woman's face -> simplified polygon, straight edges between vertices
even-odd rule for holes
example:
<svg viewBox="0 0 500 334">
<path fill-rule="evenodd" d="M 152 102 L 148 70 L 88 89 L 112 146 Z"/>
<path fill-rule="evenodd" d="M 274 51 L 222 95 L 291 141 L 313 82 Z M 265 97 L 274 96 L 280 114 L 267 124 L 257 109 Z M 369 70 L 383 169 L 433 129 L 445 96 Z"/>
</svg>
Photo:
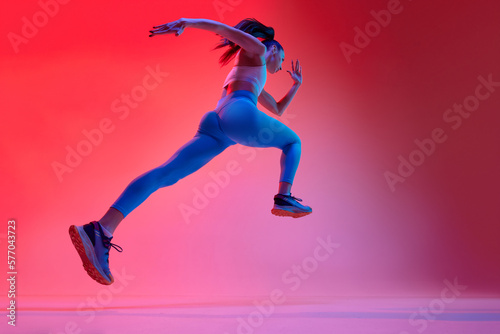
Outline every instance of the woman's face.
<svg viewBox="0 0 500 334">
<path fill-rule="evenodd" d="M 285 57 L 284 50 L 278 50 L 277 45 L 273 45 L 267 50 L 266 55 L 266 59 L 267 71 L 272 74 L 276 73 L 280 70 L 282 69 L 282 64 L 284 60 Z"/>
</svg>

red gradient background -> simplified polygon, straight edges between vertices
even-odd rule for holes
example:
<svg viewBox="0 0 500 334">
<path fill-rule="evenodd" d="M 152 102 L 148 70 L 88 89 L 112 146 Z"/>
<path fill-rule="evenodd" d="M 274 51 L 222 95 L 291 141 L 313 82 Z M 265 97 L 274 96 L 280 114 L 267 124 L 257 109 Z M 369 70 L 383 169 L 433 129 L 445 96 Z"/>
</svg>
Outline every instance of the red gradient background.
<svg viewBox="0 0 500 334">
<path fill-rule="evenodd" d="M 247 17 L 254 17 L 276 29 L 276 38 L 285 47 L 284 71 L 268 76 L 266 90 L 279 100 L 291 86 L 290 59 L 299 59 L 303 68 L 303 84 L 286 112 L 286 122 L 302 138 L 303 154 L 292 193 L 314 208 L 313 215 L 296 220 L 274 217 L 270 213 L 279 175 L 279 151 L 274 149 L 239 151 L 235 145 L 194 174 L 171 187 L 159 190 L 122 222 L 113 239 L 125 252 L 111 251 L 111 269 L 134 276 L 121 294 L 133 296 L 224 296 L 251 297 L 268 295 L 274 288 L 283 288 L 288 296 L 416 296 L 439 295 L 445 279 L 467 285 L 464 296 L 499 296 L 500 264 L 500 180 L 499 87 L 455 130 L 442 119 L 445 111 L 474 93 L 480 76 L 500 81 L 498 18 L 500 3 L 493 1 L 401 1 L 402 10 L 348 63 L 339 46 L 342 42 L 354 44 L 355 26 L 362 28 L 373 19 L 369 11 L 386 9 L 389 1 L 265 1 L 261 0 L 234 2 L 221 15 L 213 1 L 71 1 L 63 5 L 38 32 L 15 50 L 7 33 L 22 34 L 23 16 L 31 20 L 41 9 L 38 1 L 9 2 L 2 15 L 0 100 L 2 237 L 1 259 L 5 259 L 7 220 L 14 218 L 17 224 L 18 297 L 90 295 L 103 288 L 87 277 L 67 234 L 68 226 L 99 219 L 133 178 L 160 164 L 194 135 L 202 114 L 215 108 L 228 67 L 220 68 L 217 61 L 222 51 L 210 51 L 219 39 L 212 33 L 188 28 L 183 35 L 147 38 L 150 27 L 183 17 L 213 19 L 232 25 Z M 383 173 L 398 171 L 399 155 L 407 158 L 417 147 L 414 141 L 429 138 L 434 128 L 442 128 L 448 138 L 392 192 Z M 293 291 L 281 275 L 313 254 L 318 237 L 328 238 L 341 246 Z M 59 180 L 53 168 L 54 161 L 65 165 L 68 146 L 74 149 L 86 138 L 82 131 L 95 129 L 107 117 L 114 126 L 80 163 Z M 241 170 L 186 223 L 179 206 L 192 205 L 195 193 L 213 182 L 209 172 L 220 173 L 234 160 Z M 111 104 L 143 83 L 149 65 L 169 75 L 121 120 Z"/>
</svg>

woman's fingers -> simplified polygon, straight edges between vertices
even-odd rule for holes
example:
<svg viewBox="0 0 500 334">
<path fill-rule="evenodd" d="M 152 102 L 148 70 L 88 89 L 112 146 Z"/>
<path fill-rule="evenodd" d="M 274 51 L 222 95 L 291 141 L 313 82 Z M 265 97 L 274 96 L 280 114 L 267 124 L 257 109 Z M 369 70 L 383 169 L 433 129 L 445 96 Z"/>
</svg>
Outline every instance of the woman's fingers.
<svg viewBox="0 0 500 334">
<path fill-rule="evenodd" d="M 170 30 L 170 27 L 160 27 L 162 28 L 157 28 L 156 31 L 159 32 L 164 32 Z"/>
<path fill-rule="evenodd" d="M 156 26 L 155 26 L 153 30 L 150 30 L 150 32 L 154 35 L 161 34 L 172 33 L 177 32 L 175 33 L 179 34 L 183 31 L 178 31 L 182 29 L 177 28 L 177 29 L 168 24 L 164 24 L 166 25 Z"/>
<path fill-rule="evenodd" d="M 176 37 L 183 33 L 185 26 L 181 23 L 183 22 L 175 21 L 173 22 L 167 23 L 162 25 L 153 27 L 154 29 L 150 31 L 153 35 L 160 34 L 162 34 L 175 33 Z"/>
<path fill-rule="evenodd" d="M 166 30 L 170 29 L 172 25 L 170 24 L 172 23 L 165 23 L 167 24 L 163 24 L 158 26 L 154 26 L 153 29 L 159 31 Z"/>
<path fill-rule="evenodd" d="M 295 72 L 296 72 L 300 73 L 302 69 L 301 65 L 300 64 L 299 60 L 298 59 L 295 63 L 295 65 L 293 60 L 291 60 L 292 71 Z"/>
</svg>

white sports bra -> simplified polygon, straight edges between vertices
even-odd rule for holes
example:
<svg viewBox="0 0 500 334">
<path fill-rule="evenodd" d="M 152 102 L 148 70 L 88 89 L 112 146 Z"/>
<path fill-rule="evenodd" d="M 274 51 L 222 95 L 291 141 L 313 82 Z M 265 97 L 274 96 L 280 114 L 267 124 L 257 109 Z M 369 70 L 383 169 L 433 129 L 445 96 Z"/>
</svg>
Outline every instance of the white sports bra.
<svg viewBox="0 0 500 334">
<path fill-rule="evenodd" d="M 235 65 L 232 69 L 227 76 L 225 81 L 223 85 L 223 89 L 232 82 L 237 80 L 250 82 L 254 84 L 258 91 L 257 97 L 261 93 L 264 87 L 267 77 L 266 64 L 259 66 L 251 66 Z"/>
</svg>

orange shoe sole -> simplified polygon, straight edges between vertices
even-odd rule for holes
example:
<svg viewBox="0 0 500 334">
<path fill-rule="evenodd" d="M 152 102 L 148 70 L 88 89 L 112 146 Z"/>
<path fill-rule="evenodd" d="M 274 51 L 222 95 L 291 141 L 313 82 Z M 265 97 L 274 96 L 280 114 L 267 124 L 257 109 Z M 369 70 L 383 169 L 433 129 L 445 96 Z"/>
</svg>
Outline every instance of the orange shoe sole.
<svg viewBox="0 0 500 334">
<path fill-rule="evenodd" d="M 272 214 L 278 216 L 282 217 L 286 217 L 299 218 L 310 214 L 313 212 L 307 212 L 295 213 L 280 209 L 274 209 L 274 207 L 271 211 Z"/>
<path fill-rule="evenodd" d="M 91 262 L 88 257 L 80 235 L 75 225 L 71 225 L 69 229 L 69 233 L 71 240 L 81 259 L 83 264 L 83 266 L 89 276 L 96 281 L 101 284 L 106 285 L 111 285 L 114 281 L 113 277 L 110 281 L 105 279 L 99 272 Z"/>
</svg>

